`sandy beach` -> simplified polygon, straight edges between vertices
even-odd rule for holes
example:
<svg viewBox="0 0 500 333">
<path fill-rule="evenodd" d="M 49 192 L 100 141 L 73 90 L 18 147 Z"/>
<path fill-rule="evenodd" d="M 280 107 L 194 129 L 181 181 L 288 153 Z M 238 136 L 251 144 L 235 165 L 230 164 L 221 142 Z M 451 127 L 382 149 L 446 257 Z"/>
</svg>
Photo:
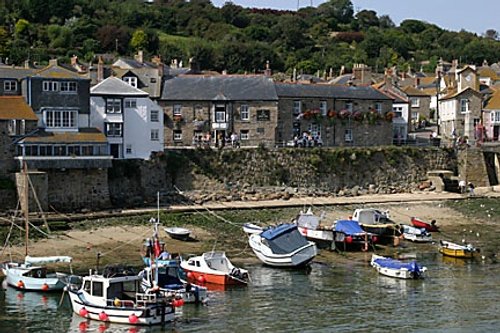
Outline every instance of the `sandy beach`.
<svg viewBox="0 0 500 333">
<path fill-rule="evenodd" d="M 443 232 L 435 235 L 434 239 L 466 240 L 486 248 L 486 256 L 496 256 L 498 252 L 498 244 L 490 242 L 486 235 L 491 231 L 495 233 L 499 231 L 498 220 L 471 220 L 456 210 L 446 206 L 443 200 L 453 200 L 453 196 L 443 195 L 441 200 L 435 196 L 429 197 L 413 195 L 413 199 L 396 195 L 377 202 L 372 196 L 349 198 L 343 198 L 343 204 L 330 204 L 319 198 L 311 198 L 301 206 L 299 201 L 294 207 L 287 207 L 291 215 L 312 206 L 316 214 L 325 213 L 324 224 L 330 224 L 335 220 L 348 218 L 355 208 L 372 207 L 389 211 L 391 217 L 395 222 L 409 224 L 412 215 L 428 221 L 435 219 Z M 80 271 L 96 266 L 97 253 L 100 253 L 100 265 L 121 263 L 137 266 L 141 264 L 141 250 L 145 239 L 152 235 L 152 227 L 148 222 L 150 215 L 154 216 L 151 211 L 143 213 L 144 225 L 111 225 L 100 227 L 98 222 L 92 222 L 91 227 L 84 230 L 73 229 L 52 234 L 49 239 L 30 241 L 29 248 L 30 255 L 38 256 L 51 255 L 71 255 L 74 259 L 73 267 Z M 213 248 L 226 251 L 238 262 L 251 262 L 256 260 L 246 243 L 246 237 L 240 227 L 234 229 L 234 238 L 224 242 L 220 241 L 218 231 L 198 226 L 186 225 L 191 231 L 192 240 L 188 242 L 170 239 L 162 228 L 167 225 L 160 227 L 160 235 L 170 253 L 198 254 Z M 24 257 L 24 245 L 5 248 L 0 259 L 4 261 L 14 258 L 18 260 Z M 254 209 L 270 209 L 266 203 L 254 203 Z M 276 223 L 279 216 L 267 221 L 261 221 L 263 225 Z M 331 256 L 327 254 L 321 257 L 328 261 Z M 225 208 L 231 208 L 231 203 L 224 203 Z M 170 207 L 169 210 L 175 211 L 175 207 Z M 429 248 L 421 247 L 426 252 Z M 288 206 L 294 206 L 289 201 Z M 210 210 L 205 210 L 207 215 Z"/>
</svg>

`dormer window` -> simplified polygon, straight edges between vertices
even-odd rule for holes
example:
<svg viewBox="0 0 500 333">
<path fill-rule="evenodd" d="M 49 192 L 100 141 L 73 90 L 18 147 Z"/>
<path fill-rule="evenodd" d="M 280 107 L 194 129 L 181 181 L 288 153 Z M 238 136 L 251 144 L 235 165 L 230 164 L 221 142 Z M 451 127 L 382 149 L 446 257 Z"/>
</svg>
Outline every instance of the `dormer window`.
<svg viewBox="0 0 500 333">
<path fill-rule="evenodd" d="M 8 80 L 4 81 L 4 91 L 7 92 L 13 92 L 17 91 L 17 81 L 13 80 Z"/>
<path fill-rule="evenodd" d="M 123 77 L 123 81 L 130 85 L 131 86 L 135 88 L 137 88 L 137 77 Z"/>
</svg>

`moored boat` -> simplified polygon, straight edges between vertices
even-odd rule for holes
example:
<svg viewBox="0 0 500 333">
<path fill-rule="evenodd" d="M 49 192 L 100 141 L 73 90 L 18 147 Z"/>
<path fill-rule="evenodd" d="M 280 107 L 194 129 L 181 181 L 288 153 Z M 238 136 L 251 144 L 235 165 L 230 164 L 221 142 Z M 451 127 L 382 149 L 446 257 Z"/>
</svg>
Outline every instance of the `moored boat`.
<svg viewBox="0 0 500 333">
<path fill-rule="evenodd" d="M 398 225 L 396 224 L 390 219 L 388 211 L 383 211 L 372 208 L 363 208 L 361 209 L 356 209 L 353 214 L 352 219 L 358 222 L 362 229 L 369 233 L 377 235 L 379 245 L 380 244 L 396 244 L 399 240 L 402 234 Z"/>
<path fill-rule="evenodd" d="M 344 250 L 354 249 L 366 251 L 371 247 L 378 241 L 378 237 L 376 235 L 367 232 L 362 229 L 357 221 L 351 220 L 336 220 L 333 227 L 335 246 L 337 249 Z"/>
<path fill-rule="evenodd" d="M 185 241 L 189 240 L 191 232 L 189 229 L 178 227 L 167 227 L 163 229 L 165 230 L 165 232 L 173 239 Z"/>
<path fill-rule="evenodd" d="M 256 256 L 266 265 L 277 267 L 295 267 L 304 266 L 311 262 L 317 254 L 317 248 L 314 242 L 309 241 L 297 230 L 297 225 L 289 223 L 290 224 L 282 224 L 273 227 L 269 227 L 259 234 L 252 234 L 249 238 L 249 244 Z"/>
<path fill-rule="evenodd" d="M 180 263 L 181 268 L 185 271 L 187 278 L 189 282 L 204 284 L 235 285 L 241 284 L 246 285 L 249 281 L 249 275 L 247 270 L 235 267 L 227 257 L 224 252 L 207 252 L 199 256 L 192 257 Z"/>
<path fill-rule="evenodd" d="M 461 245 L 447 241 L 441 240 L 438 248 L 439 252 L 446 256 L 457 258 L 473 258 L 475 254 L 481 251 L 470 244 Z"/>
<path fill-rule="evenodd" d="M 316 244 L 318 248 L 332 248 L 333 242 L 333 231 L 331 226 L 329 227 L 322 226 L 321 223 L 322 217 L 315 215 L 312 211 L 310 207 L 306 212 L 300 211 L 296 218 L 291 221 L 297 225 L 299 231 L 307 240 L 312 241 Z"/>
<path fill-rule="evenodd" d="M 428 231 L 431 232 L 439 232 L 439 228 L 436 224 L 436 222 L 437 221 L 433 220 L 429 223 L 430 222 L 426 222 L 420 219 L 415 217 L 411 217 L 411 224 L 415 227 L 419 228 L 423 228 Z"/>
<path fill-rule="evenodd" d="M 427 268 L 419 265 L 416 261 L 406 262 L 373 254 L 371 261 L 371 266 L 375 268 L 380 274 L 392 277 L 404 279 L 414 279 L 423 278 Z"/>
<path fill-rule="evenodd" d="M 120 268 L 121 269 L 106 269 L 103 274 L 92 273 L 82 278 L 82 284 L 80 288 L 67 287 L 73 311 L 80 316 L 89 319 L 105 322 L 118 323 L 136 325 L 156 325 L 166 323 L 174 320 L 174 300 L 163 297 L 160 293 L 146 293 L 142 292 L 141 284 L 142 278 L 137 275 Z"/>
<path fill-rule="evenodd" d="M 419 228 L 407 225 L 401 224 L 400 226 L 403 234 L 403 238 L 410 241 L 415 242 L 431 242 L 432 240 L 432 236 L 427 230 L 423 228 Z"/>
</svg>

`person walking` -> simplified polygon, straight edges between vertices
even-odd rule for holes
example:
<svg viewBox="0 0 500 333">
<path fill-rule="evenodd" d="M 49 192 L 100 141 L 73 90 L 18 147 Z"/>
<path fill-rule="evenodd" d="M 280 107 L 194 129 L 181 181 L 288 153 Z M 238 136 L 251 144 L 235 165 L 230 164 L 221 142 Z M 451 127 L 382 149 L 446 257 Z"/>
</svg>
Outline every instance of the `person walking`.
<svg viewBox="0 0 500 333">
<path fill-rule="evenodd" d="M 461 194 L 465 194 L 466 190 L 466 184 L 465 180 L 461 179 L 463 180 L 460 180 L 458 184 L 459 188 Z"/>
<path fill-rule="evenodd" d="M 474 188 L 475 188 L 472 182 L 469 182 L 468 184 L 469 194 L 470 196 L 474 196 Z"/>
</svg>

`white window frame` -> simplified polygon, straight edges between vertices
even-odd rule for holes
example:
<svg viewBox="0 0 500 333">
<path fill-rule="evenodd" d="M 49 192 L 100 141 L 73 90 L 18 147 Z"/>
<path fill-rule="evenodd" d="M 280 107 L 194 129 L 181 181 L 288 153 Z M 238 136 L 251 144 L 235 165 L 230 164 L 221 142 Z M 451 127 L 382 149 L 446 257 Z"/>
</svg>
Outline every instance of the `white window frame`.
<svg viewBox="0 0 500 333">
<path fill-rule="evenodd" d="M 375 108 L 376 112 L 380 113 L 381 115 L 382 111 L 382 103 L 378 102 L 376 103 L 375 104 Z"/>
<path fill-rule="evenodd" d="M 128 98 L 124 100 L 124 107 L 127 108 L 137 108 L 137 99 L 133 98 Z"/>
<path fill-rule="evenodd" d="M 250 139 L 249 130 L 241 130 L 240 133 L 240 140 L 243 141 L 248 141 Z"/>
<path fill-rule="evenodd" d="M 113 122 L 107 122 L 106 124 L 105 122 L 105 127 L 106 131 L 105 132 L 107 137 L 123 137 L 123 123 Z"/>
<path fill-rule="evenodd" d="M 63 110 L 51 109 L 47 109 L 43 111 L 44 122 L 47 129 L 73 129 L 78 128 L 77 119 L 78 121 L 78 111 L 74 110 Z"/>
<path fill-rule="evenodd" d="M 150 133 L 150 137 L 151 141 L 159 141 L 160 137 L 159 139 L 159 129 L 151 129 Z"/>
<path fill-rule="evenodd" d="M 467 99 L 460 99 L 460 111 L 461 113 L 465 113 L 469 111 L 469 100 Z"/>
<path fill-rule="evenodd" d="M 491 122 L 494 123 L 500 123 L 500 111 L 492 111 L 491 114 Z"/>
<path fill-rule="evenodd" d="M 174 130 L 173 133 L 173 140 L 176 141 L 182 141 L 182 131 L 178 130 Z"/>
<path fill-rule="evenodd" d="M 309 133 L 313 136 L 311 137 L 315 137 L 317 136 L 321 138 L 321 124 L 314 123 L 310 123 L 308 127 Z"/>
<path fill-rule="evenodd" d="M 322 116 L 326 116 L 328 111 L 327 105 L 327 101 L 320 101 L 320 112 Z"/>
<path fill-rule="evenodd" d="M 411 115 L 413 120 L 418 120 L 419 114 L 419 113 L 415 111 L 414 113 L 413 111 Z"/>
<path fill-rule="evenodd" d="M 240 119 L 243 121 L 249 121 L 250 117 L 249 110 L 249 108 L 247 104 L 242 104 L 240 107 Z"/>
<path fill-rule="evenodd" d="M 299 100 L 294 100 L 293 103 L 293 115 L 296 116 L 300 115 L 302 112 L 302 102 Z"/>
<path fill-rule="evenodd" d="M 122 80 L 131 86 L 135 88 L 137 88 L 137 84 L 138 82 L 137 77 L 131 76 L 125 76 L 127 77 L 123 77 Z"/>
<path fill-rule="evenodd" d="M 150 121 L 153 122 L 159 122 L 159 117 L 160 111 L 158 110 L 150 110 Z"/>
<path fill-rule="evenodd" d="M 17 81 L 15 80 L 5 80 L 4 83 L 4 91 L 7 92 L 12 92 L 17 91 Z"/>
<path fill-rule="evenodd" d="M 76 93 L 77 91 L 77 82 L 73 81 L 64 81 L 60 83 L 60 91 L 66 93 Z"/>
<path fill-rule="evenodd" d="M 42 90 L 45 92 L 55 92 L 59 91 L 59 82 L 55 81 L 45 80 L 42 83 Z"/>
<path fill-rule="evenodd" d="M 182 116 L 182 105 L 178 104 L 175 104 L 173 107 L 173 116 L 178 115 Z"/>
<path fill-rule="evenodd" d="M 133 150 L 132 149 L 132 144 L 127 144 L 126 147 L 126 154 L 128 155 L 132 154 Z"/>
<path fill-rule="evenodd" d="M 420 99 L 416 97 L 411 97 L 413 98 L 410 98 L 411 107 L 413 108 L 417 108 L 420 107 Z"/>
<path fill-rule="evenodd" d="M 353 142 L 353 134 L 352 129 L 345 129 L 344 134 L 344 141 L 347 142 Z"/>
<path fill-rule="evenodd" d="M 106 99 L 106 113 L 111 114 L 121 114 L 122 112 L 122 103 L 121 99 L 115 98 L 108 98 L 110 99 Z"/>
</svg>

